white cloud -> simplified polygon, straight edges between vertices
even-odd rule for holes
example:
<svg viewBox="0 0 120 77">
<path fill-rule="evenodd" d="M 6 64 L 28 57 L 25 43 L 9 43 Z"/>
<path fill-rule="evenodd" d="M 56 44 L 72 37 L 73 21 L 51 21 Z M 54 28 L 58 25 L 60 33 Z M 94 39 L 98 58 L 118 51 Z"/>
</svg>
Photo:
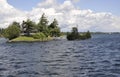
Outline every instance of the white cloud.
<svg viewBox="0 0 120 77">
<path fill-rule="evenodd" d="M 76 3 L 80 1 L 81 0 L 70 0 Z"/>
<path fill-rule="evenodd" d="M 0 20 L 1 18 L 0 23 L 0 27 L 3 28 L 7 27 L 8 25 L 14 21 L 18 21 L 21 22 L 21 20 L 26 19 L 26 13 L 15 8 L 7 3 L 7 0 L 1 0 L 0 5 Z"/>
<path fill-rule="evenodd" d="M 3 19 L 1 20 L 0 21 L 0 27 L 4 27 L 13 21 L 16 21 L 14 20 L 21 22 L 21 20 L 29 18 L 33 20 L 34 21 L 38 22 L 40 17 L 44 12 L 50 21 L 51 22 L 55 17 L 58 20 L 59 24 L 60 28 L 61 26 L 62 31 L 70 31 L 71 27 L 78 25 L 79 31 L 85 31 L 89 30 L 94 31 L 102 31 L 106 32 L 113 31 L 120 31 L 120 17 L 112 15 L 111 13 L 105 12 L 100 12 L 96 13 L 93 11 L 89 9 L 85 10 L 81 10 L 76 8 L 73 4 L 72 2 L 77 0 L 66 0 L 61 4 L 57 3 L 57 1 L 55 0 L 46 0 L 40 3 L 30 11 L 28 12 L 21 11 L 12 6 L 8 4 L 6 0 L 1 0 L 0 5 L 0 19 Z"/>
</svg>

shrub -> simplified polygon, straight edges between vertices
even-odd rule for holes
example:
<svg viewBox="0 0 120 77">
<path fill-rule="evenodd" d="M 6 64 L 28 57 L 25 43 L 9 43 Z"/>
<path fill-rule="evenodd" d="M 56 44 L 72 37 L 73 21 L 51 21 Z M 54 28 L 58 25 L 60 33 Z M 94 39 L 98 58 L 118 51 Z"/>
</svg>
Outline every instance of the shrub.
<svg viewBox="0 0 120 77">
<path fill-rule="evenodd" d="M 89 31 L 85 34 L 87 38 L 91 38 L 91 33 Z"/>
<path fill-rule="evenodd" d="M 86 34 L 81 34 L 83 35 L 79 35 L 79 39 L 82 40 L 88 39 L 87 38 Z"/>
<path fill-rule="evenodd" d="M 14 25 L 10 25 L 9 27 L 5 29 L 3 35 L 4 37 L 9 39 L 10 40 L 15 38 L 19 36 L 20 34 L 20 28 L 18 26 Z"/>
<path fill-rule="evenodd" d="M 89 31 L 83 34 L 79 34 L 78 29 L 75 27 L 73 27 L 72 30 L 72 32 L 67 34 L 67 39 L 70 40 L 83 40 L 91 38 L 91 33 Z"/>
<path fill-rule="evenodd" d="M 50 28 L 50 35 L 53 37 L 59 37 L 61 34 L 60 29 L 58 28 Z"/>
<path fill-rule="evenodd" d="M 79 39 L 79 35 L 78 30 L 76 27 L 73 27 L 72 30 L 72 32 L 68 34 L 67 35 L 67 39 L 70 40 L 78 40 Z"/>
<path fill-rule="evenodd" d="M 72 33 L 71 34 L 67 34 L 67 39 L 70 40 L 74 40 L 79 39 L 77 37 L 79 36 L 77 36 Z"/>
<path fill-rule="evenodd" d="M 67 39 L 69 40 L 73 40 L 73 36 L 71 34 L 67 34 Z"/>
<path fill-rule="evenodd" d="M 43 33 L 42 32 L 34 34 L 31 36 L 35 39 L 42 39 L 46 38 L 46 35 Z"/>
</svg>

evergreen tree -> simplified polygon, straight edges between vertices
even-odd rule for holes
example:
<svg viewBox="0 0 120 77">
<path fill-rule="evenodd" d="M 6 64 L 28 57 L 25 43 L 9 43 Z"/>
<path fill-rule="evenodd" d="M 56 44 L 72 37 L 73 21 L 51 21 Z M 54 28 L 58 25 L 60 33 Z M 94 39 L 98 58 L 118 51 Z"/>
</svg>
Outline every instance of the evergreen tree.
<svg viewBox="0 0 120 77">
<path fill-rule="evenodd" d="M 40 19 L 39 25 L 40 24 L 43 26 L 47 26 L 48 25 L 48 21 L 45 15 L 45 13 L 43 13 Z"/>
<path fill-rule="evenodd" d="M 48 25 L 48 21 L 46 17 L 45 18 L 45 13 L 43 13 L 38 24 L 38 31 L 41 32 L 45 31 L 46 30 Z"/>
<path fill-rule="evenodd" d="M 67 39 L 70 40 L 83 40 L 91 38 L 91 35 L 89 31 L 84 34 L 82 34 L 80 35 L 78 31 L 77 27 L 73 27 L 72 30 L 72 32 L 71 33 L 67 33 Z"/>
<path fill-rule="evenodd" d="M 50 24 L 49 28 L 57 28 L 58 26 L 58 22 L 55 18 L 54 21 Z"/>
<path fill-rule="evenodd" d="M 48 21 L 45 15 L 45 14 L 46 13 L 43 13 L 38 24 L 37 28 L 38 32 L 43 32 L 46 36 L 50 36 L 49 35 L 48 22 Z"/>
<path fill-rule="evenodd" d="M 72 30 L 73 31 L 69 34 L 67 34 L 67 39 L 70 40 L 75 40 L 79 38 L 79 33 L 77 27 L 73 27 Z"/>
<path fill-rule="evenodd" d="M 53 37 L 59 37 L 61 35 L 60 30 L 60 28 L 53 28 L 55 29 L 50 29 L 50 35 Z"/>
<path fill-rule="evenodd" d="M 10 39 L 10 40 L 15 38 L 19 36 L 20 34 L 20 28 L 16 25 L 14 23 L 12 24 L 7 28 L 4 30 L 3 36 L 6 38 Z"/>
<path fill-rule="evenodd" d="M 27 36 L 30 36 L 30 32 L 31 34 L 35 29 L 35 23 L 33 22 L 29 19 L 27 21 L 23 21 L 22 26 L 23 32 L 26 33 Z"/>
<path fill-rule="evenodd" d="M 78 32 L 78 31 L 77 27 L 73 27 L 72 29 L 72 33 L 76 35 L 80 34 Z"/>
<path fill-rule="evenodd" d="M 91 38 L 91 33 L 88 31 L 87 30 L 86 37 L 87 38 Z"/>
<path fill-rule="evenodd" d="M 12 25 L 16 25 L 17 27 L 21 28 L 20 23 L 16 22 L 15 20 L 12 24 Z"/>
<path fill-rule="evenodd" d="M 50 25 L 49 27 L 51 36 L 57 37 L 60 36 L 60 28 L 58 27 L 58 23 L 56 19 L 54 19 L 54 20 Z"/>
</svg>

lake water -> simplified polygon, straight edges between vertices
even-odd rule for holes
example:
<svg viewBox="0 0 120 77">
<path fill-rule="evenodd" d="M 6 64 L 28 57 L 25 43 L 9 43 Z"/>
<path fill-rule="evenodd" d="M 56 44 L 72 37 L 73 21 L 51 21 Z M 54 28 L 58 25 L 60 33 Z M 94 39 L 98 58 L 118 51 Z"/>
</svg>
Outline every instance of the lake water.
<svg viewBox="0 0 120 77">
<path fill-rule="evenodd" d="M 0 40 L 0 77 L 120 77 L 120 34 L 110 34 L 112 35 L 106 34 L 99 34 L 97 35 L 93 35 L 93 38 L 88 40 L 80 41 L 68 41 L 64 39 L 60 40 L 45 42 L 23 43 L 6 43 L 6 40 L 2 38 Z"/>
</svg>

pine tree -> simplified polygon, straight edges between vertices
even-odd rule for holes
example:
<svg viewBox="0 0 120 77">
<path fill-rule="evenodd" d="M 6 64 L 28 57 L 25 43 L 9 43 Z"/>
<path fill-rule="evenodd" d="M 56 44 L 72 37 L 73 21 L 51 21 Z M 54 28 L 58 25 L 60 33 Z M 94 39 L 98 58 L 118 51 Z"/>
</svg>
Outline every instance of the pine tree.
<svg viewBox="0 0 120 77">
<path fill-rule="evenodd" d="M 55 18 L 54 21 L 50 24 L 49 28 L 57 28 L 58 26 L 58 22 Z"/>
<path fill-rule="evenodd" d="M 38 32 L 43 32 L 47 37 L 49 34 L 48 25 L 48 21 L 45 15 L 45 13 L 43 13 L 38 24 L 37 28 Z"/>
<path fill-rule="evenodd" d="M 51 36 L 57 37 L 60 36 L 60 28 L 58 26 L 58 22 L 55 18 L 54 20 L 50 25 L 49 27 Z"/>
<path fill-rule="evenodd" d="M 30 36 L 30 33 L 32 33 L 35 27 L 35 23 L 33 22 L 29 19 L 27 21 L 23 21 L 22 26 L 24 34 L 25 32 L 27 36 Z"/>
<path fill-rule="evenodd" d="M 86 37 L 87 38 L 91 38 L 91 33 L 88 31 L 87 30 Z"/>
<path fill-rule="evenodd" d="M 46 30 L 48 25 L 48 21 L 46 17 L 45 18 L 45 13 L 43 13 L 38 24 L 38 32 L 42 32 Z"/>
</svg>

